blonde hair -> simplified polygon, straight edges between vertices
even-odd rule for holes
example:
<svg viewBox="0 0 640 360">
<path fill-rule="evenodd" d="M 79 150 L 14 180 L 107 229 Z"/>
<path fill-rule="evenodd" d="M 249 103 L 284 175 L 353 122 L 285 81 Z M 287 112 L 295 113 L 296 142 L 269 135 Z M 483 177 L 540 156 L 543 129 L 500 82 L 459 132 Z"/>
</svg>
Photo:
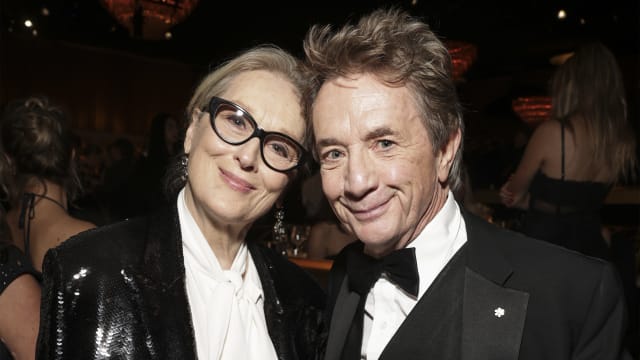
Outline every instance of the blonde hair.
<svg viewBox="0 0 640 360">
<path fill-rule="evenodd" d="M 552 116 L 567 125 L 572 130 L 570 119 L 581 122 L 585 129 L 588 143 L 579 145 L 587 147 L 591 154 L 590 170 L 594 173 L 603 168 L 610 174 L 610 183 L 620 179 L 633 179 L 636 164 L 635 149 L 635 138 L 627 119 L 625 91 L 620 69 L 613 54 L 603 44 L 595 42 L 582 46 L 562 65 L 556 71 L 551 81 Z"/>
</svg>

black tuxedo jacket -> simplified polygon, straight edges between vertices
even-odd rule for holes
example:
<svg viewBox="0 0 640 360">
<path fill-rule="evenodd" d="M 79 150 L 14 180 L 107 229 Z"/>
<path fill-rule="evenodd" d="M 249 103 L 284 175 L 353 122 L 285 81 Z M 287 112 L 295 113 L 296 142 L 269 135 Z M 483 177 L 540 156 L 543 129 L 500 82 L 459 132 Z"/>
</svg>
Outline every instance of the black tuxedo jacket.
<svg viewBox="0 0 640 360">
<path fill-rule="evenodd" d="M 626 317 L 625 306 L 620 283 L 614 269 L 608 263 L 498 228 L 472 215 L 464 214 L 468 240 L 464 248 L 464 259 L 460 267 L 457 299 L 420 300 L 396 334 L 412 334 L 399 339 L 395 336 L 380 357 L 386 359 L 425 359 L 433 353 L 433 334 L 429 335 L 431 320 L 446 322 L 447 313 L 423 308 L 442 306 L 462 297 L 460 309 L 451 319 L 455 324 L 457 339 L 436 342 L 442 347 L 451 342 L 460 347 L 452 351 L 463 360 L 512 359 L 620 359 L 628 356 L 621 349 Z M 356 306 L 360 298 L 358 294 L 349 290 L 346 279 L 343 251 L 337 258 L 331 271 L 329 282 L 328 316 L 330 323 L 325 360 L 336 360 L 340 358 Z M 430 311 L 432 319 L 414 318 Z M 424 296 L 437 296 L 430 288 Z"/>
<path fill-rule="evenodd" d="M 149 217 L 126 221 L 88 231 L 71 238 L 47 253 L 44 263 L 44 282 L 40 329 L 37 354 L 37 359 L 196 359 L 196 350 L 190 311 L 185 285 L 185 273 L 181 239 L 176 207 Z M 324 294 L 320 287 L 301 269 L 268 249 L 248 241 L 248 247 L 259 274 L 264 292 L 264 308 L 268 330 L 279 359 L 312 359 L 317 355 L 316 342 L 323 327 Z"/>
</svg>

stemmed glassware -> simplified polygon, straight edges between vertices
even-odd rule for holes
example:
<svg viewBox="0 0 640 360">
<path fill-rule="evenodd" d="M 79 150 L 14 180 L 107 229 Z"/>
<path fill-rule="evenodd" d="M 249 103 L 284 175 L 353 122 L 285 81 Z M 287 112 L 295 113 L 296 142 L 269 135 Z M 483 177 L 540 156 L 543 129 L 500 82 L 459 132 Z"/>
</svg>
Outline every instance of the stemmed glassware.
<svg viewBox="0 0 640 360">
<path fill-rule="evenodd" d="M 289 236 L 289 242 L 294 246 L 291 250 L 291 255 L 297 257 L 306 257 L 306 252 L 303 247 L 309 236 L 310 230 L 310 225 L 297 224 L 292 226 Z"/>
</svg>

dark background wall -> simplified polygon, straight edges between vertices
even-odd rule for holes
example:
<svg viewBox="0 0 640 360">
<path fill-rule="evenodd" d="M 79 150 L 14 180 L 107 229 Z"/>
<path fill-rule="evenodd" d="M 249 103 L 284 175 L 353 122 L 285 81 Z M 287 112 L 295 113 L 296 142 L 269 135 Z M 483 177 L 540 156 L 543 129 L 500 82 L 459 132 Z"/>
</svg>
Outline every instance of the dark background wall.
<svg viewBox="0 0 640 360">
<path fill-rule="evenodd" d="M 121 51 L 44 39 L 23 39 L 7 36 L 2 39 L 0 62 L 0 103 L 36 94 L 47 95 L 53 101 L 63 106 L 68 113 L 74 127 L 79 134 L 101 142 L 117 135 L 129 135 L 138 142 L 146 132 L 153 115 L 161 111 L 181 116 L 191 91 L 199 75 L 195 66 L 172 61 L 132 54 Z"/>
</svg>

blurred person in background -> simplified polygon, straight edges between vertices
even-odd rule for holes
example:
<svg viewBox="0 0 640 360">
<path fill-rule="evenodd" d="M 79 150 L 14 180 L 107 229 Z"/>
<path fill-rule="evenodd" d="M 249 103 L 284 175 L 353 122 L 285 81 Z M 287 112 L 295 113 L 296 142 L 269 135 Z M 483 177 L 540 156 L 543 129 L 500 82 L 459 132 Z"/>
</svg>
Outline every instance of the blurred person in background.
<svg viewBox="0 0 640 360">
<path fill-rule="evenodd" d="M 177 154 L 180 146 L 177 120 L 172 115 L 162 112 L 154 116 L 151 123 L 146 152 L 139 160 L 132 178 L 136 201 L 131 203 L 131 206 L 135 215 L 140 215 L 147 214 L 155 209 L 159 206 L 164 206 L 168 204 L 167 200 L 163 192 L 163 178 L 173 157 Z"/>
<path fill-rule="evenodd" d="M 306 215 L 306 221 L 309 225 L 310 229 L 307 244 L 308 257 L 311 259 L 332 259 L 348 244 L 356 240 L 355 236 L 349 233 L 334 214 L 325 196 L 322 191 L 321 177 L 317 170 L 313 175 L 306 179 L 302 185 L 301 190 L 301 199 Z"/>
<path fill-rule="evenodd" d="M 106 156 L 105 151 L 101 145 L 90 142 L 86 142 L 79 148 L 79 152 L 76 154 L 78 173 L 83 191 L 83 195 L 91 194 L 93 195 L 102 184 L 106 165 Z"/>
<path fill-rule="evenodd" d="M 114 140 L 108 147 L 108 164 L 105 169 L 103 184 L 99 190 L 101 201 L 107 207 L 108 211 L 109 222 L 111 223 L 123 220 L 134 215 L 131 209 L 135 204 L 136 200 L 136 194 L 133 188 L 132 177 L 135 172 L 136 161 L 135 148 L 133 143 L 125 137 L 121 137 Z"/>
<path fill-rule="evenodd" d="M 71 236 L 94 227 L 92 223 L 78 219 L 70 215 L 68 211 L 70 202 L 78 195 L 81 189 L 75 166 L 72 134 L 65 114 L 60 108 L 52 104 L 44 97 L 32 97 L 25 100 L 18 100 L 8 105 L 0 125 L 2 148 L 8 160 L 14 183 L 9 195 L 10 208 L 7 214 L 7 219 L 13 243 L 25 253 L 35 269 L 40 273 L 45 253 Z"/>
<path fill-rule="evenodd" d="M 522 231 L 527 235 L 575 250 L 591 256 L 610 259 L 609 247 L 602 234 L 602 226 L 599 212 L 609 191 L 618 181 L 633 178 L 636 165 L 634 134 L 627 119 L 627 115 L 624 85 L 620 69 L 612 52 L 600 43 L 591 43 L 581 47 L 562 65 L 556 70 L 551 83 L 552 110 L 551 119 L 539 125 L 531 136 L 521 160 L 516 170 L 500 190 L 501 201 L 508 207 L 516 207 L 526 210 Z"/>
<path fill-rule="evenodd" d="M 92 223 L 99 226 L 109 223 L 109 215 L 106 200 L 102 198 L 100 193 L 103 186 L 107 160 L 107 154 L 102 145 L 92 142 L 83 142 L 75 146 L 75 150 L 78 175 L 82 189 L 82 193 L 70 205 L 69 213 L 76 218 Z"/>
<path fill-rule="evenodd" d="M 11 239 L 11 232 L 6 222 L 6 210 L 9 206 L 8 197 L 11 192 L 10 188 L 14 185 L 6 155 L 0 154 L 0 340 L 0 360 L 19 359 L 34 359 L 39 319 L 40 295 L 40 286 L 37 280 L 38 275 L 30 265 L 29 259 L 23 254 L 21 250 L 13 245 Z"/>
</svg>

